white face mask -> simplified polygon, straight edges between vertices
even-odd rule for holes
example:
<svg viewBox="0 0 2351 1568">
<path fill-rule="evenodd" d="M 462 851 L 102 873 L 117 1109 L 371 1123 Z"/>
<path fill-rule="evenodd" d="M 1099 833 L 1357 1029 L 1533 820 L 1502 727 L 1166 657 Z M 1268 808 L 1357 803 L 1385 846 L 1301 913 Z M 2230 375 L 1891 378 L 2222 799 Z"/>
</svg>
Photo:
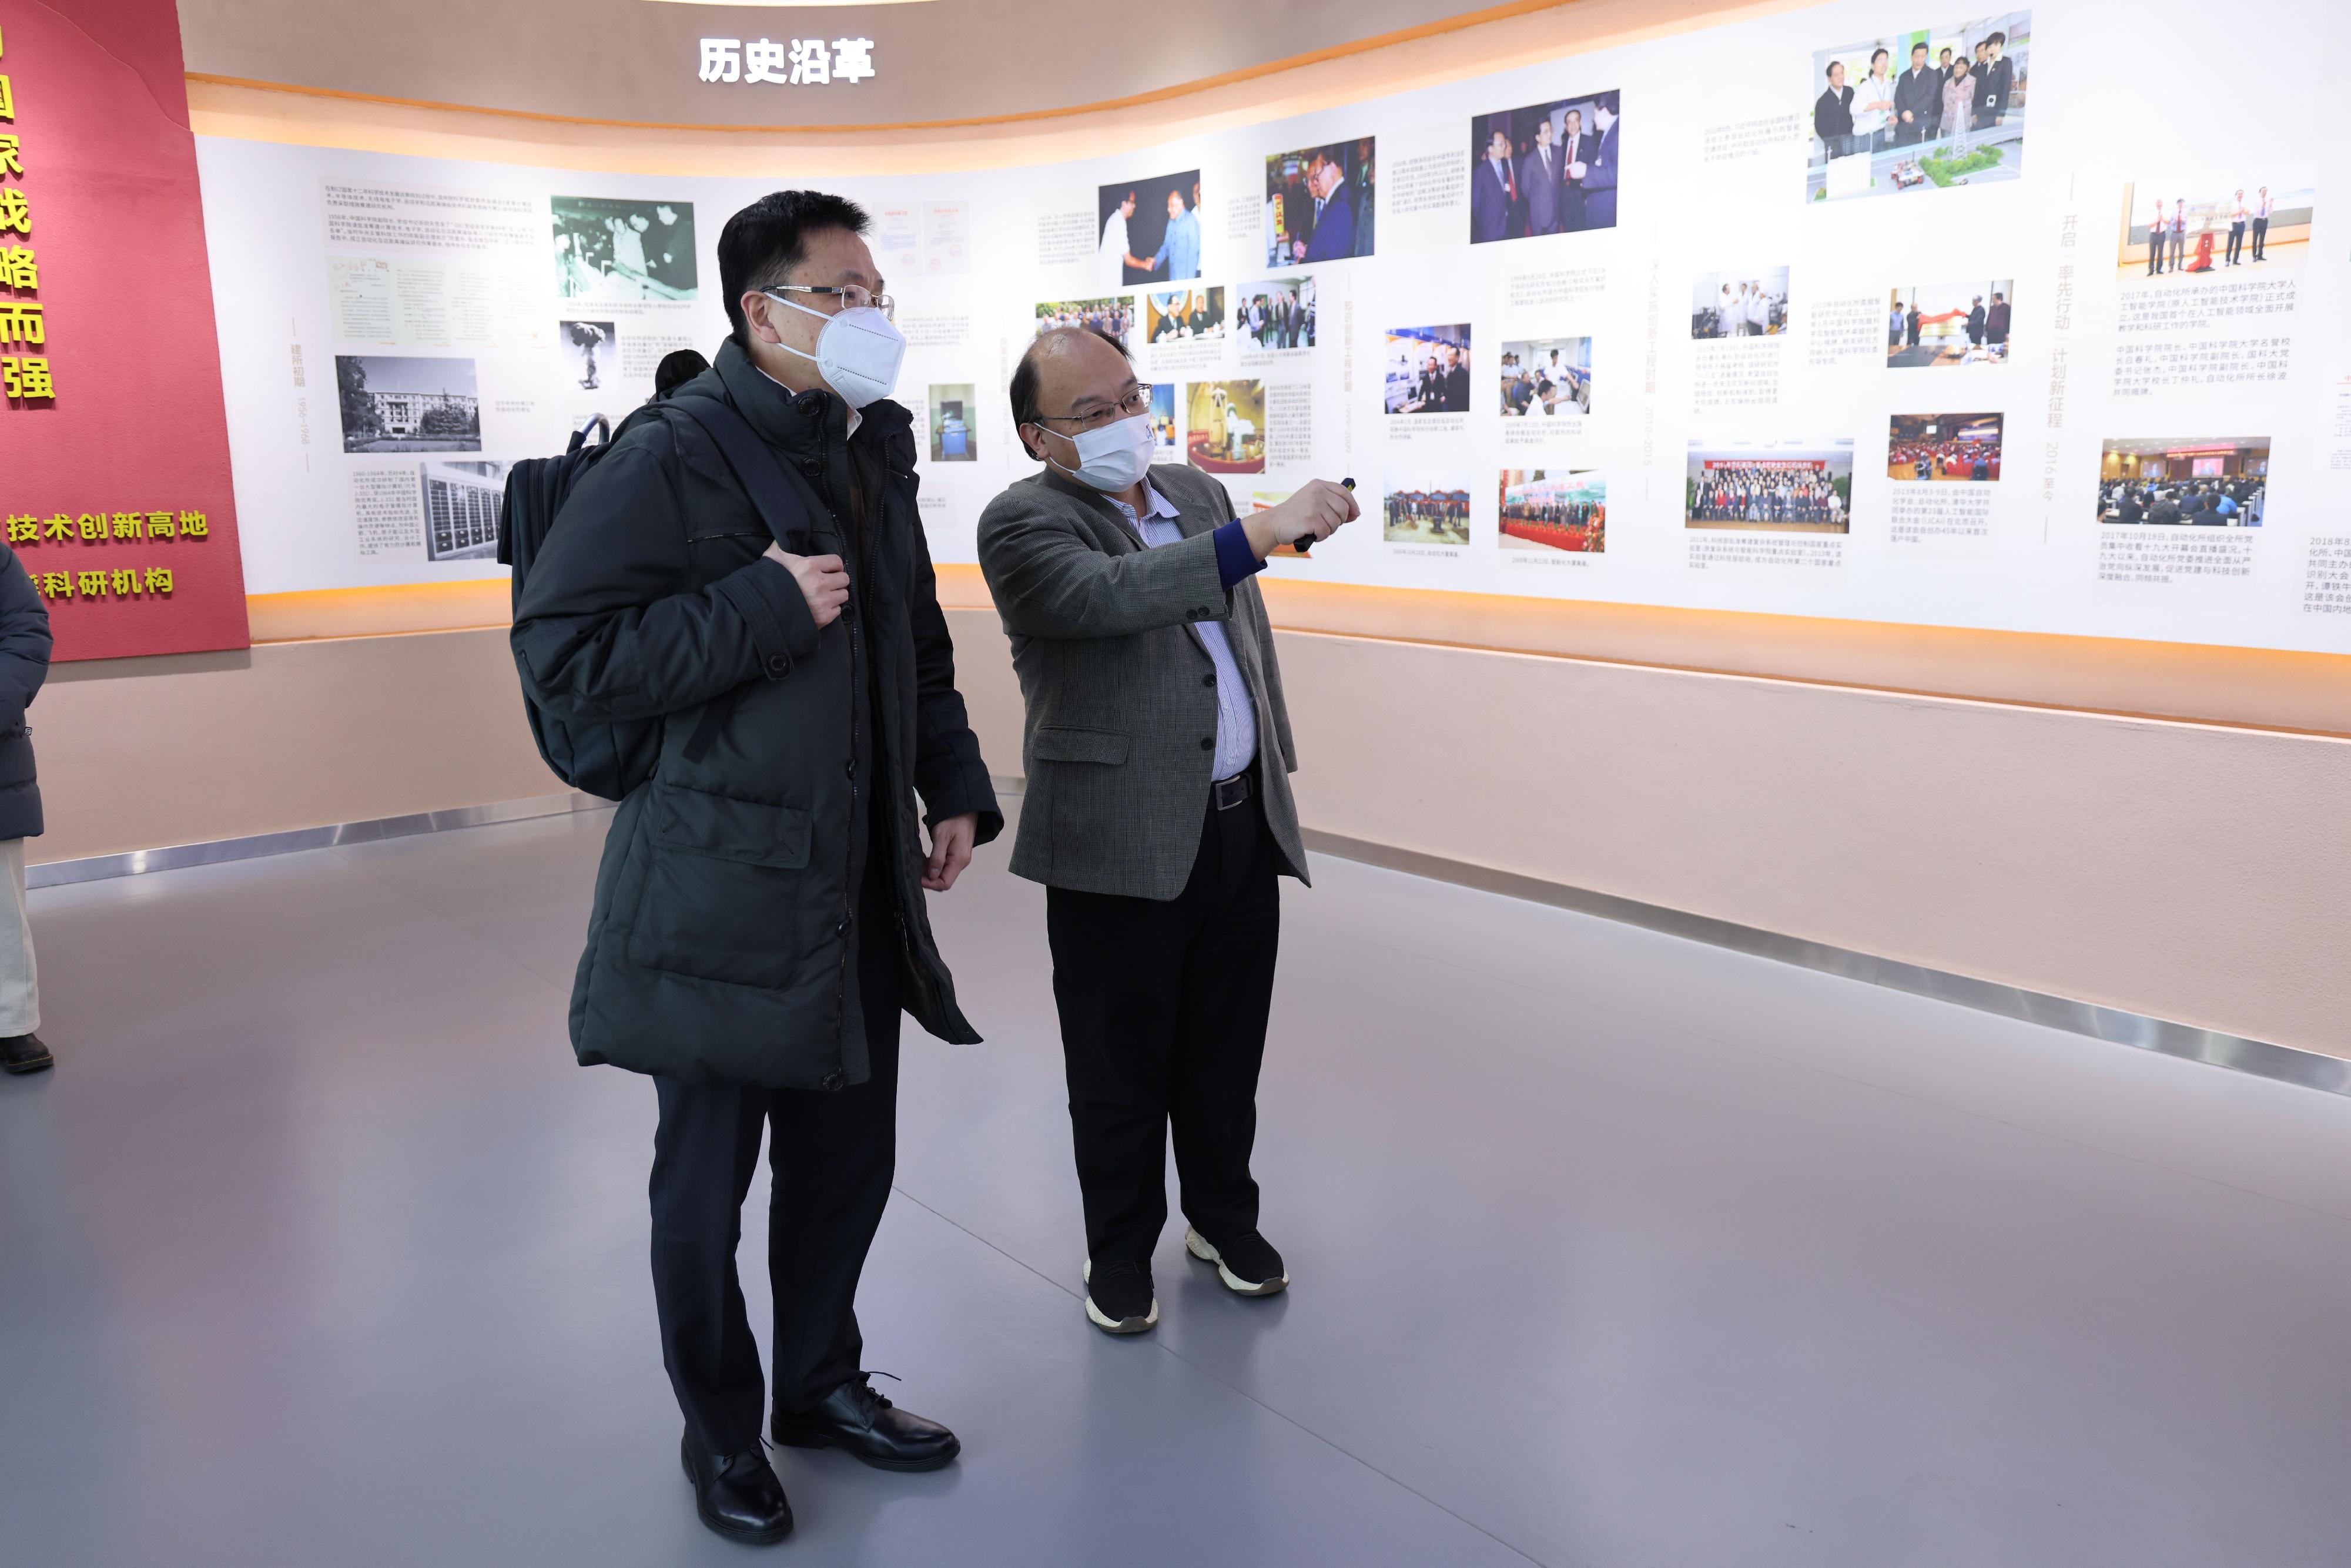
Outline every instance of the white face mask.
<svg viewBox="0 0 2351 1568">
<path fill-rule="evenodd" d="M 1134 415 L 1070 437 L 1047 429 L 1046 434 L 1069 442 L 1075 447 L 1080 465 L 1073 469 L 1049 457 L 1047 461 L 1082 483 L 1105 492 L 1124 491 L 1144 478 L 1156 447 L 1156 438 L 1147 415 Z"/>
<path fill-rule="evenodd" d="M 814 356 L 778 341 L 777 348 L 815 362 L 827 383 L 853 409 L 860 409 L 892 393 L 906 345 L 904 337 L 882 310 L 872 307 L 847 308 L 829 315 L 769 293 L 771 301 L 825 319 Z"/>
</svg>

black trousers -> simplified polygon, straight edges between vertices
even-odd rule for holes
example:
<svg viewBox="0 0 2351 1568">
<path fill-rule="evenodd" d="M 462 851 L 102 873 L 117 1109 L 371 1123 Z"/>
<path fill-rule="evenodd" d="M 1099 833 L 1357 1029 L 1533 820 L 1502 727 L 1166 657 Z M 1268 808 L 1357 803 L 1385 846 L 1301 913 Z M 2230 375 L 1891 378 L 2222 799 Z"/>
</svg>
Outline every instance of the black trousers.
<svg viewBox="0 0 2351 1568">
<path fill-rule="evenodd" d="M 2225 258 L 2228 263 L 2234 264 L 2240 260 L 2243 247 L 2246 227 L 2241 222 L 2231 225 L 2228 234 Z"/>
<path fill-rule="evenodd" d="M 758 1164 L 763 1129 L 768 1134 L 771 1184 L 768 1254 L 774 1310 L 772 1351 L 775 1407 L 793 1414 L 808 1410 L 860 1371 L 863 1343 L 852 1306 L 862 1266 L 890 1194 L 893 1175 L 902 979 L 888 915 L 892 894 L 877 870 L 870 870 L 861 894 L 859 965 L 871 1067 L 869 1082 L 836 1092 L 691 1084 L 656 1077 L 660 1111 L 651 1182 L 653 1273 L 664 1362 L 691 1434 L 711 1452 L 729 1454 L 758 1447 L 764 1413 L 761 1369 L 736 1268 L 741 1214 Z"/>
<path fill-rule="evenodd" d="M 1166 1219 L 1165 1147 L 1171 1121 L 1183 1210 L 1191 1224 L 1213 1241 L 1258 1228 L 1259 1190 L 1249 1170 L 1256 1126 L 1256 1093 L 1273 986 L 1280 921 L 1279 856 L 1255 791 L 1244 804 L 1221 811 L 1209 804 L 1190 879 L 1176 899 L 1165 902 L 1048 887 L 1048 925 L 1089 1254 L 1096 1261 L 1149 1259 Z"/>
<path fill-rule="evenodd" d="M 2252 220 L 2252 252 L 2254 260 L 2263 259 L 2266 233 L 2270 223 L 2268 218 L 2257 217 Z"/>
</svg>

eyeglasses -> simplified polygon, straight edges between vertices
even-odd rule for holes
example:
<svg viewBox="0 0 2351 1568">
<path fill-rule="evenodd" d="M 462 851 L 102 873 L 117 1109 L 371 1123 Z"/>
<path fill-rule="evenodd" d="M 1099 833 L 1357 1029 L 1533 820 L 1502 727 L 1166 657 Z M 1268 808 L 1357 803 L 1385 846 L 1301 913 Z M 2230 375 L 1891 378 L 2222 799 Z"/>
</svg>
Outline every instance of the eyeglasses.
<svg viewBox="0 0 2351 1568">
<path fill-rule="evenodd" d="M 1039 423 L 1074 423 L 1081 430 L 1098 428 L 1121 417 L 1131 417 L 1142 414 L 1149 408 L 1154 390 L 1154 383 L 1139 382 L 1127 394 L 1116 401 L 1081 409 L 1071 415 L 1056 416 L 1037 415 Z"/>
<path fill-rule="evenodd" d="M 876 294 L 859 285 L 828 286 L 777 285 L 762 289 L 762 293 L 770 297 L 791 292 L 831 295 L 840 297 L 842 308 L 877 308 L 888 319 L 894 319 L 895 299 L 888 294 Z"/>
</svg>

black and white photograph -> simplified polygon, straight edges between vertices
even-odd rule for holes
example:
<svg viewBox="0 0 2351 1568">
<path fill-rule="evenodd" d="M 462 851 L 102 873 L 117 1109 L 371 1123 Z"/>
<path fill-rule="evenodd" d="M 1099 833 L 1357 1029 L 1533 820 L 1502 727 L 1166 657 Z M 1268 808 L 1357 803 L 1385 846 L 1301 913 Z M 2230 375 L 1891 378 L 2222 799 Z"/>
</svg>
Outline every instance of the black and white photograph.
<svg viewBox="0 0 2351 1568">
<path fill-rule="evenodd" d="M 432 461 L 420 465 L 425 550 L 429 560 L 488 560 L 496 557 L 497 529 L 508 464 L 495 460 Z"/>
<path fill-rule="evenodd" d="M 2197 438 L 2114 438 L 2102 443 L 2097 521 L 2105 525 L 2183 526 L 2259 528 L 2264 521 L 2271 442 L 2269 437 L 2226 436 Z"/>
<path fill-rule="evenodd" d="M 1692 440 L 1687 448 L 1685 508 L 1685 528 L 1756 532 L 1844 534 L 1849 532 L 1854 444 L 1850 438 L 1780 438 L 1717 443 Z"/>
<path fill-rule="evenodd" d="M 1125 295 L 1098 298 L 1040 302 L 1034 308 L 1036 334 L 1069 328 L 1080 328 L 1108 335 L 1133 349 L 1135 319 L 1133 301 Z"/>
<path fill-rule="evenodd" d="M 335 360 L 342 444 L 345 453 L 470 452 L 482 448 L 475 364 L 472 359 L 379 355 L 337 355 Z"/>
<path fill-rule="evenodd" d="M 558 338 L 570 380 L 582 390 L 600 390 L 619 361 L 618 329 L 614 320 L 564 320 L 559 321 Z"/>
<path fill-rule="evenodd" d="M 1783 267 L 1699 273 L 1693 277 L 1689 334 L 1695 340 L 1777 336 L 1786 332 L 1790 295 L 1790 268 Z"/>
<path fill-rule="evenodd" d="M 2032 12 L 2021 9 L 1957 22 L 1906 27 L 1813 54 L 1805 201 L 1821 202 L 2007 182 L 2021 178 L 2025 134 Z M 2159 144 L 2166 131 L 2160 115 L 2153 110 L 2146 132 Z M 2205 145 L 2203 137 L 2184 136 L 2192 145 Z"/>
<path fill-rule="evenodd" d="M 976 407 L 975 386 L 968 383 L 935 383 L 929 385 L 927 398 L 930 460 L 935 463 L 977 461 L 973 427 Z"/>
<path fill-rule="evenodd" d="M 1965 282 L 1897 287 L 1889 291 L 1887 324 L 1887 361 L 1889 368 L 1938 368 L 2005 363 L 2009 357 L 2015 292 L 2013 279 L 1995 278 Z"/>
<path fill-rule="evenodd" d="M 1592 410 L 1591 338 L 1580 337 L 1544 340 L 1506 340 L 1501 348 L 1499 411 L 1504 417 L 1548 418 L 1572 414 L 1588 415 Z"/>
<path fill-rule="evenodd" d="M 1374 255 L 1376 176 L 1375 140 L 1369 136 L 1269 155 L 1266 161 L 1265 224 L 1265 266 L 1278 267 L 1349 259 Z"/>
<path fill-rule="evenodd" d="M 1253 351 L 1279 351 L 1314 349 L 1316 342 L 1316 285 L 1312 275 L 1276 278 L 1240 286 L 1237 290 L 1233 316 L 1236 333 L 1242 348 Z"/>
<path fill-rule="evenodd" d="M 1098 242 L 1097 286 L 1108 289 L 1143 284 L 1185 282 L 1199 277 L 1204 232 L 1198 212 L 1201 193 L 1199 171 L 1194 170 L 1098 187 L 1097 207 Z"/>
<path fill-rule="evenodd" d="M 1388 414 L 1468 413 L 1470 407 L 1470 325 L 1459 323 L 1444 326 L 1393 328 L 1386 331 L 1384 367 L 1384 409 Z"/>
<path fill-rule="evenodd" d="M 1145 296 L 1145 340 L 1151 344 L 1223 340 L 1227 333 L 1223 287 L 1154 292 Z"/>
<path fill-rule="evenodd" d="M 1614 89 L 1475 116 L 1471 121 L 1470 240 L 1474 244 L 1613 228 L 1616 225 L 1622 135 L 1619 92 Z"/>
<path fill-rule="evenodd" d="M 564 298 L 687 301 L 696 298 L 698 270 L 693 204 L 685 202 L 662 202 L 558 195 L 551 198 L 553 246 L 559 295 Z"/>
</svg>

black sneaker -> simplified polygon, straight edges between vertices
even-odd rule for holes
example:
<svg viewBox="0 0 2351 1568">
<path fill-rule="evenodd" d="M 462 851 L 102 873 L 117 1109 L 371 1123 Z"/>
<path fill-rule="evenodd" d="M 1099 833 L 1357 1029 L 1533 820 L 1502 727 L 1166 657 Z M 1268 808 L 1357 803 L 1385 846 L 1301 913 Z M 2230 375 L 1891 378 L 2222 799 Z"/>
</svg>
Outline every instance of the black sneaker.
<svg viewBox="0 0 2351 1568">
<path fill-rule="evenodd" d="M 1213 1245 L 1196 1229 L 1187 1228 L 1186 1241 L 1187 1251 L 1197 1260 L 1216 1264 L 1222 1282 L 1231 1291 L 1247 1296 L 1268 1296 L 1285 1290 L 1290 1282 L 1280 1255 L 1256 1229 L 1228 1239 L 1221 1247 Z"/>
<path fill-rule="evenodd" d="M 36 1033 L 28 1033 L 21 1036 L 0 1038 L 0 1070 L 11 1074 L 28 1074 L 47 1069 L 54 1065 L 53 1056 Z"/>
<path fill-rule="evenodd" d="M 1084 1310 L 1094 1325 L 1112 1334 L 1134 1334 L 1155 1328 L 1159 1315 L 1148 1261 L 1120 1260 L 1102 1262 L 1099 1269 L 1092 1260 L 1086 1265 L 1084 1277 L 1089 1289 Z"/>
</svg>

